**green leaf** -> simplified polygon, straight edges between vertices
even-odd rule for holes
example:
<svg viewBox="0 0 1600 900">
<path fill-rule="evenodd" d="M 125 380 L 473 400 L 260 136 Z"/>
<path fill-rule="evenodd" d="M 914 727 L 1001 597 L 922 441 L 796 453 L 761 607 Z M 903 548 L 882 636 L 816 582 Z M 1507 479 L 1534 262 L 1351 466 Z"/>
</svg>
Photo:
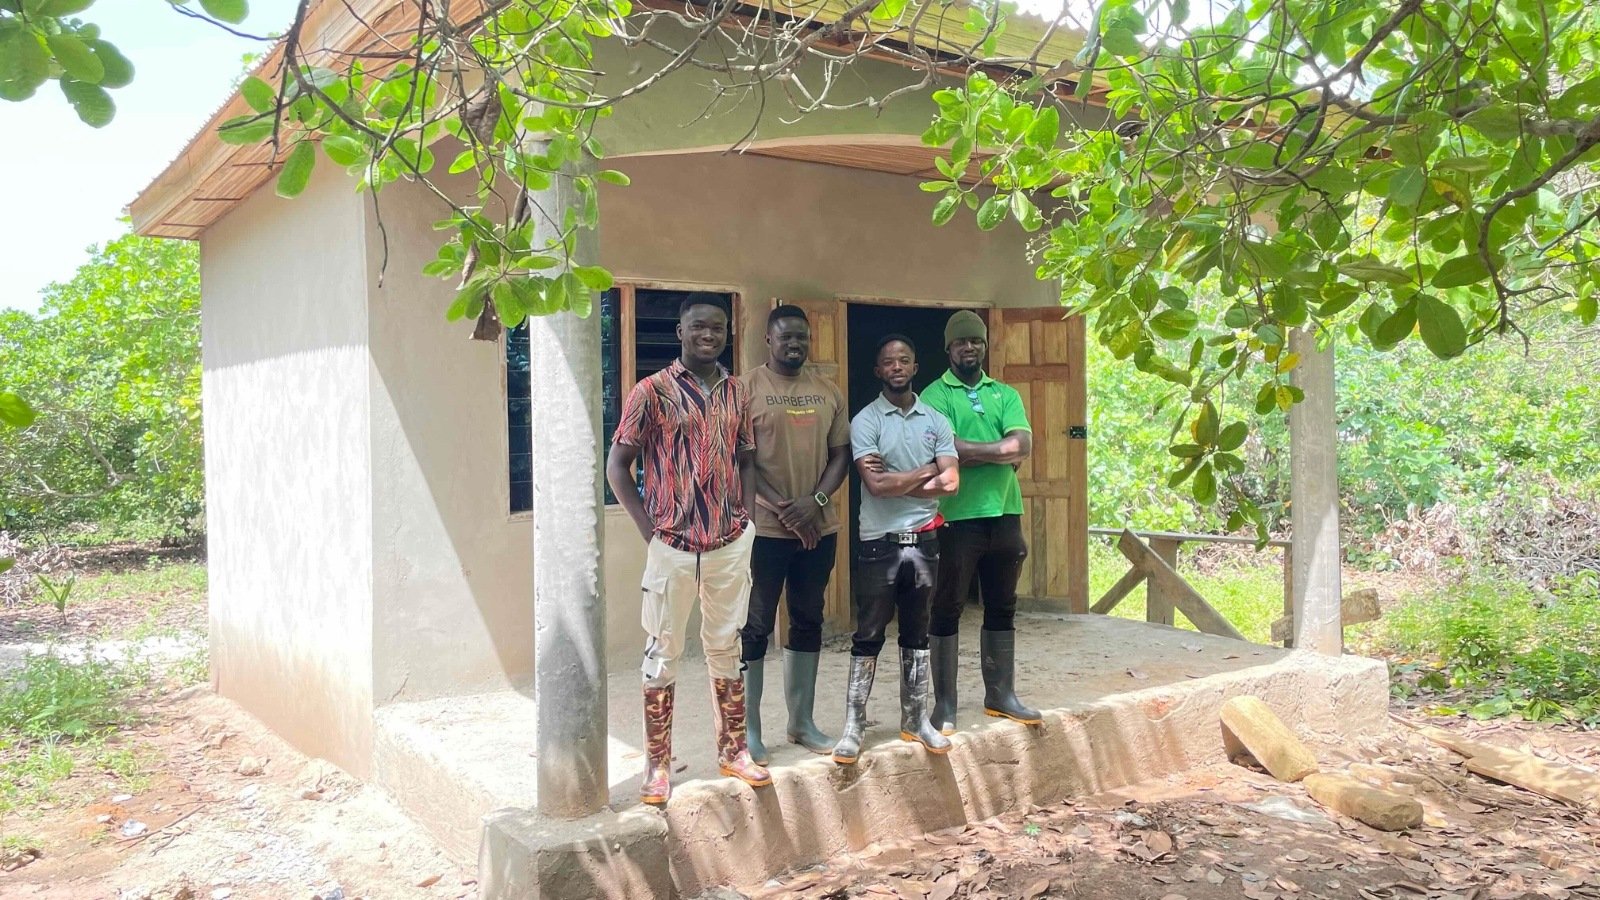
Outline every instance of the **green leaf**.
<svg viewBox="0 0 1600 900">
<path fill-rule="evenodd" d="M 1209 506 L 1217 500 L 1217 486 L 1214 472 L 1210 464 L 1204 464 L 1197 470 L 1192 487 L 1192 495 L 1196 502 L 1204 506 Z"/>
<path fill-rule="evenodd" d="M 1218 449 L 1222 451 L 1232 451 L 1243 445 L 1248 435 L 1248 425 L 1243 422 L 1234 422 L 1222 430 L 1217 442 Z"/>
<path fill-rule="evenodd" d="M 1039 113 L 1030 127 L 1027 136 L 1028 142 L 1042 150 L 1049 150 L 1054 146 L 1059 136 L 1060 126 L 1059 113 L 1053 105 L 1047 105 Z"/>
<path fill-rule="evenodd" d="M 367 147 L 360 139 L 345 135 L 331 135 L 321 140 L 321 146 L 325 155 L 336 164 L 347 168 L 365 162 L 367 158 Z"/>
<path fill-rule="evenodd" d="M 1403 270 L 1373 258 L 1369 257 L 1365 259 L 1349 260 L 1338 264 L 1338 272 L 1355 280 L 1365 282 L 1380 282 L 1398 284 L 1410 283 L 1411 277 Z"/>
<path fill-rule="evenodd" d="M 583 285 L 591 290 L 601 292 L 612 289 L 614 282 L 613 277 L 609 271 L 601 267 L 593 266 L 580 266 L 572 269 L 572 273 Z"/>
<path fill-rule="evenodd" d="M 241 94 L 251 108 L 258 113 L 267 113 L 277 108 L 277 94 L 273 87 L 259 77 L 251 76 L 242 81 L 239 89 Z"/>
<path fill-rule="evenodd" d="M 0 558 L 0 574 L 3 574 L 15 566 L 15 560 L 11 558 Z"/>
<path fill-rule="evenodd" d="M 273 117 L 254 114 L 229 119 L 218 127 L 219 138 L 225 143 L 237 145 L 245 145 L 259 143 L 272 135 L 274 127 Z"/>
<path fill-rule="evenodd" d="M 1476 251 L 1445 261 L 1432 278 L 1432 284 L 1439 288 L 1448 288 L 1464 286 L 1486 280 L 1490 275 Z"/>
<path fill-rule="evenodd" d="M 278 196 L 288 199 L 292 199 L 304 191 L 308 184 L 314 167 L 316 157 L 313 143 L 308 140 L 301 140 L 290 150 L 283 163 L 276 185 L 276 192 Z"/>
<path fill-rule="evenodd" d="M 952 192 L 942 198 L 935 206 L 932 215 L 932 223 L 936 226 L 946 225 L 952 218 L 960 202 L 960 193 Z"/>
<path fill-rule="evenodd" d="M 1196 444 L 1180 444 L 1167 447 L 1169 454 L 1175 457 L 1187 459 L 1197 458 L 1204 454 L 1204 448 Z"/>
<path fill-rule="evenodd" d="M 1009 206 L 1008 194 L 996 193 L 987 198 L 979 208 L 977 215 L 977 223 L 980 229 L 985 231 L 994 230 L 1006 217 Z"/>
<path fill-rule="evenodd" d="M 1459 314 L 1454 307 L 1432 296 L 1422 295 L 1417 298 L 1416 314 L 1421 337 L 1424 343 L 1434 355 L 1442 359 L 1450 359 L 1460 355 L 1466 349 L 1467 333 Z"/>
<path fill-rule="evenodd" d="M 1408 167 L 1395 172 L 1390 181 L 1390 199 L 1400 206 L 1406 208 L 1413 208 L 1420 202 L 1427 184 L 1427 173 L 1420 167 Z"/>
<path fill-rule="evenodd" d="M 19 396 L 10 392 L 0 391 L 0 423 L 15 428 L 25 428 L 32 424 L 37 418 L 37 412 L 32 408 Z"/>
<path fill-rule="evenodd" d="M 1387 349 L 1397 345 L 1411 336 L 1417 322 L 1417 303 L 1413 300 L 1403 304 L 1380 325 L 1372 337 L 1374 345 L 1381 349 Z"/>
<path fill-rule="evenodd" d="M 200 0 L 200 5 L 208 15 L 220 21 L 232 24 L 238 24 L 244 21 L 248 14 L 248 5 L 247 0 Z"/>
<path fill-rule="evenodd" d="M 631 179 L 625 173 L 615 170 L 602 170 L 595 176 L 601 181 L 620 186 L 627 186 L 631 184 Z"/>
<path fill-rule="evenodd" d="M 1197 443 L 1203 446 L 1212 446 L 1216 444 L 1219 436 L 1219 415 L 1217 407 L 1208 399 L 1202 405 L 1201 410 L 1193 425 L 1193 434 Z"/>
<path fill-rule="evenodd" d="M 1597 304 L 1597 297 L 1594 293 L 1579 299 L 1574 310 L 1575 314 L 1584 326 L 1593 325 L 1597 318 L 1597 312 L 1600 312 L 1600 304 Z"/>
<path fill-rule="evenodd" d="M 1127 57 L 1140 55 L 1143 48 L 1134 32 L 1130 29 L 1121 25 L 1116 25 L 1107 29 L 1101 36 L 1102 47 L 1108 52 L 1115 55 Z"/>
<path fill-rule="evenodd" d="M 103 127 L 111 122 L 115 115 L 115 105 L 108 93 L 98 85 L 84 83 L 64 76 L 60 81 L 61 90 L 73 107 L 82 122 L 96 128 Z"/>
<path fill-rule="evenodd" d="M 98 83 L 104 88 L 113 89 L 124 87 L 132 82 L 135 70 L 131 62 L 113 45 L 107 41 L 95 39 L 87 42 L 102 65 L 103 76 Z"/>
<path fill-rule="evenodd" d="M 31 30 L 24 28 L 17 28 L 0 33 L 0 99 L 11 101 L 20 101 L 30 98 L 49 76 L 49 55 Z"/>
<path fill-rule="evenodd" d="M 30 14 L 57 17 L 64 17 L 83 12 L 93 5 L 96 0 L 38 0 L 38 2 L 32 2 L 25 4 Z M 1 3 L 0 8 L 5 6 Z"/>
<path fill-rule="evenodd" d="M 1043 224 L 1042 214 L 1022 190 L 1011 193 L 1010 208 L 1013 216 L 1024 229 L 1029 232 L 1037 231 Z"/>
<path fill-rule="evenodd" d="M 49 50 L 66 73 L 74 79 L 87 84 L 99 84 L 105 73 L 103 64 L 95 55 L 90 47 L 76 36 L 68 34 L 46 35 L 45 41 Z"/>
<path fill-rule="evenodd" d="M 1160 337 L 1167 340 L 1179 340 L 1187 338 L 1198 325 L 1198 316 L 1195 312 L 1185 309 L 1166 309 L 1149 320 L 1150 330 Z"/>
</svg>

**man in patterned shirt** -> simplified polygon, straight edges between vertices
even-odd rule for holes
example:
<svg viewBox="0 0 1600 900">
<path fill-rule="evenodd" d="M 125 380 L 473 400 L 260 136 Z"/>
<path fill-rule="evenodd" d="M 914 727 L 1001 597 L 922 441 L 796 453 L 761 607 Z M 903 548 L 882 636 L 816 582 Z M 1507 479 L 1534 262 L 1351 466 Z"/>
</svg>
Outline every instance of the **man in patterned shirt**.
<svg viewBox="0 0 1600 900">
<path fill-rule="evenodd" d="M 647 762 L 640 800 L 660 806 L 670 798 L 671 734 L 676 671 L 693 605 L 698 598 L 702 613 L 701 636 L 717 709 L 716 734 L 720 772 L 759 787 L 772 784 L 768 770 L 753 763 L 746 746 L 744 686 L 741 678 L 739 629 L 746 621 L 753 539 L 746 498 L 754 499 L 753 443 L 747 422 L 748 392 L 718 362 L 728 339 L 728 311 L 717 294 L 694 293 L 681 304 L 677 329 L 682 355 L 668 367 L 640 381 L 627 396 L 606 467 L 608 484 L 647 542 L 641 621 L 647 635 L 643 666 L 646 751 Z M 631 476 L 634 461 L 642 461 L 645 494 L 641 499 Z"/>
</svg>

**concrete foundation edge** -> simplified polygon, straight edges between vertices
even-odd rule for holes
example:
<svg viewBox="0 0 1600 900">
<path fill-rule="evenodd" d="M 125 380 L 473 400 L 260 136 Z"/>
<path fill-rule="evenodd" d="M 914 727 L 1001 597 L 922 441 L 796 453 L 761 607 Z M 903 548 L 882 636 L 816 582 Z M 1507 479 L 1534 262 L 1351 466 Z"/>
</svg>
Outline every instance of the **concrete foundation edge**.
<svg viewBox="0 0 1600 900">
<path fill-rule="evenodd" d="M 575 821 L 554 821 L 524 809 L 503 809 L 485 816 L 479 864 L 480 896 L 497 900 L 574 900 L 578 898 L 604 898 L 608 900 L 649 900 L 674 896 L 670 870 L 667 864 L 667 822 L 655 811 L 636 808 L 619 813 L 607 812 Z"/>
</svg>

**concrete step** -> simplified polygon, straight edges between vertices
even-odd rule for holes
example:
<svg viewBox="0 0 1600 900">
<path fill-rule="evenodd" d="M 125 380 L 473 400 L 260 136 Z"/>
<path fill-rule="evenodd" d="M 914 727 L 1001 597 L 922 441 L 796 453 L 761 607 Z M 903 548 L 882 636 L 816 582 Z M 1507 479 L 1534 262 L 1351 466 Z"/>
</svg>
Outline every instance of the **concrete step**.
<svg viewBox="0 0 1600 900">
<path fill-rule="evenodd" d="M 611 809 L 579 824 L 548 822 L 535 815 L 534 717 L 532 699 L 515 692 L 394 705 L 378 712 L 375 780 L 463 860 L 479 854 L 480 876 L 487 897 L 690 895 L 717 884 L 747 885 L 876 841 L 919 835 L 1034 805 L 1049 804 L 1220 761 L 1226 757 L 1218 714 L 1225 699 L 1242 693 L 1260 697 L 1300 734 L 1324 740 L 1367 736 L 1387 728 L 1387 674 L 1382 662 L 1351 656 L 1330 658 L 1110 617 L 1025 614 L 1018 621 L 1018 694 L 1046 712 L 1044 726 L 1031 727 L 983 716 L 975 621 L 965 623 L 960 682 L 960 727 L 949 755 L 935 756 L 898 740 L 899 690 L 894 644 L 886 646 L 869 709 L 868 747 L 855 767 L 842 767 L 782 740 L 784 721 L 780 666 L 771 663 L 762 711 L 773 755 L 774 787 L 757 791 L 715 773 L 711 700 L 703 662 L 686 660 L 680 672 L 675 727 L 675 794 L 665 813 L 638 806 L 635 789 L 643 770 L 640 690 L 636 673 L 613 675 L 609 691 Z M 817 720 L 834 735 L 842 719 L 847 650 L 825 651 L 819 672 Z"/>
</svg>

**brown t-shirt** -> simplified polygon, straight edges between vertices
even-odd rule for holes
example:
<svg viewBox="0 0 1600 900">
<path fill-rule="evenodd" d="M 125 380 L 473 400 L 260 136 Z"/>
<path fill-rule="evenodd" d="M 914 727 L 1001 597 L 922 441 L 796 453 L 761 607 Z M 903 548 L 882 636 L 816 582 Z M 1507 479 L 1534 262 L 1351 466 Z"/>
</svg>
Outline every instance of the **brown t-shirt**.
<svg viewBox="0 0 1600 900">
<path fill-rule="evenodd" d="M 850 445 L 849 420 L 842 391 L 832 382 L 808 365 L 795 377 L 782 376 L 764 364 L 739 378 L 747 389 L 752 433 L 756 444 L 755 461 L 758 475 L 780 495 L 809 503 L 828 459 L 830 448 Z M 757 502 L 750 511 L 759 537 L 794 538 L 770 511 Z M 830 502 L 822 511 L 821 534 L 838 532 L 840 522 L 835 503 Z"/>
</svg>

